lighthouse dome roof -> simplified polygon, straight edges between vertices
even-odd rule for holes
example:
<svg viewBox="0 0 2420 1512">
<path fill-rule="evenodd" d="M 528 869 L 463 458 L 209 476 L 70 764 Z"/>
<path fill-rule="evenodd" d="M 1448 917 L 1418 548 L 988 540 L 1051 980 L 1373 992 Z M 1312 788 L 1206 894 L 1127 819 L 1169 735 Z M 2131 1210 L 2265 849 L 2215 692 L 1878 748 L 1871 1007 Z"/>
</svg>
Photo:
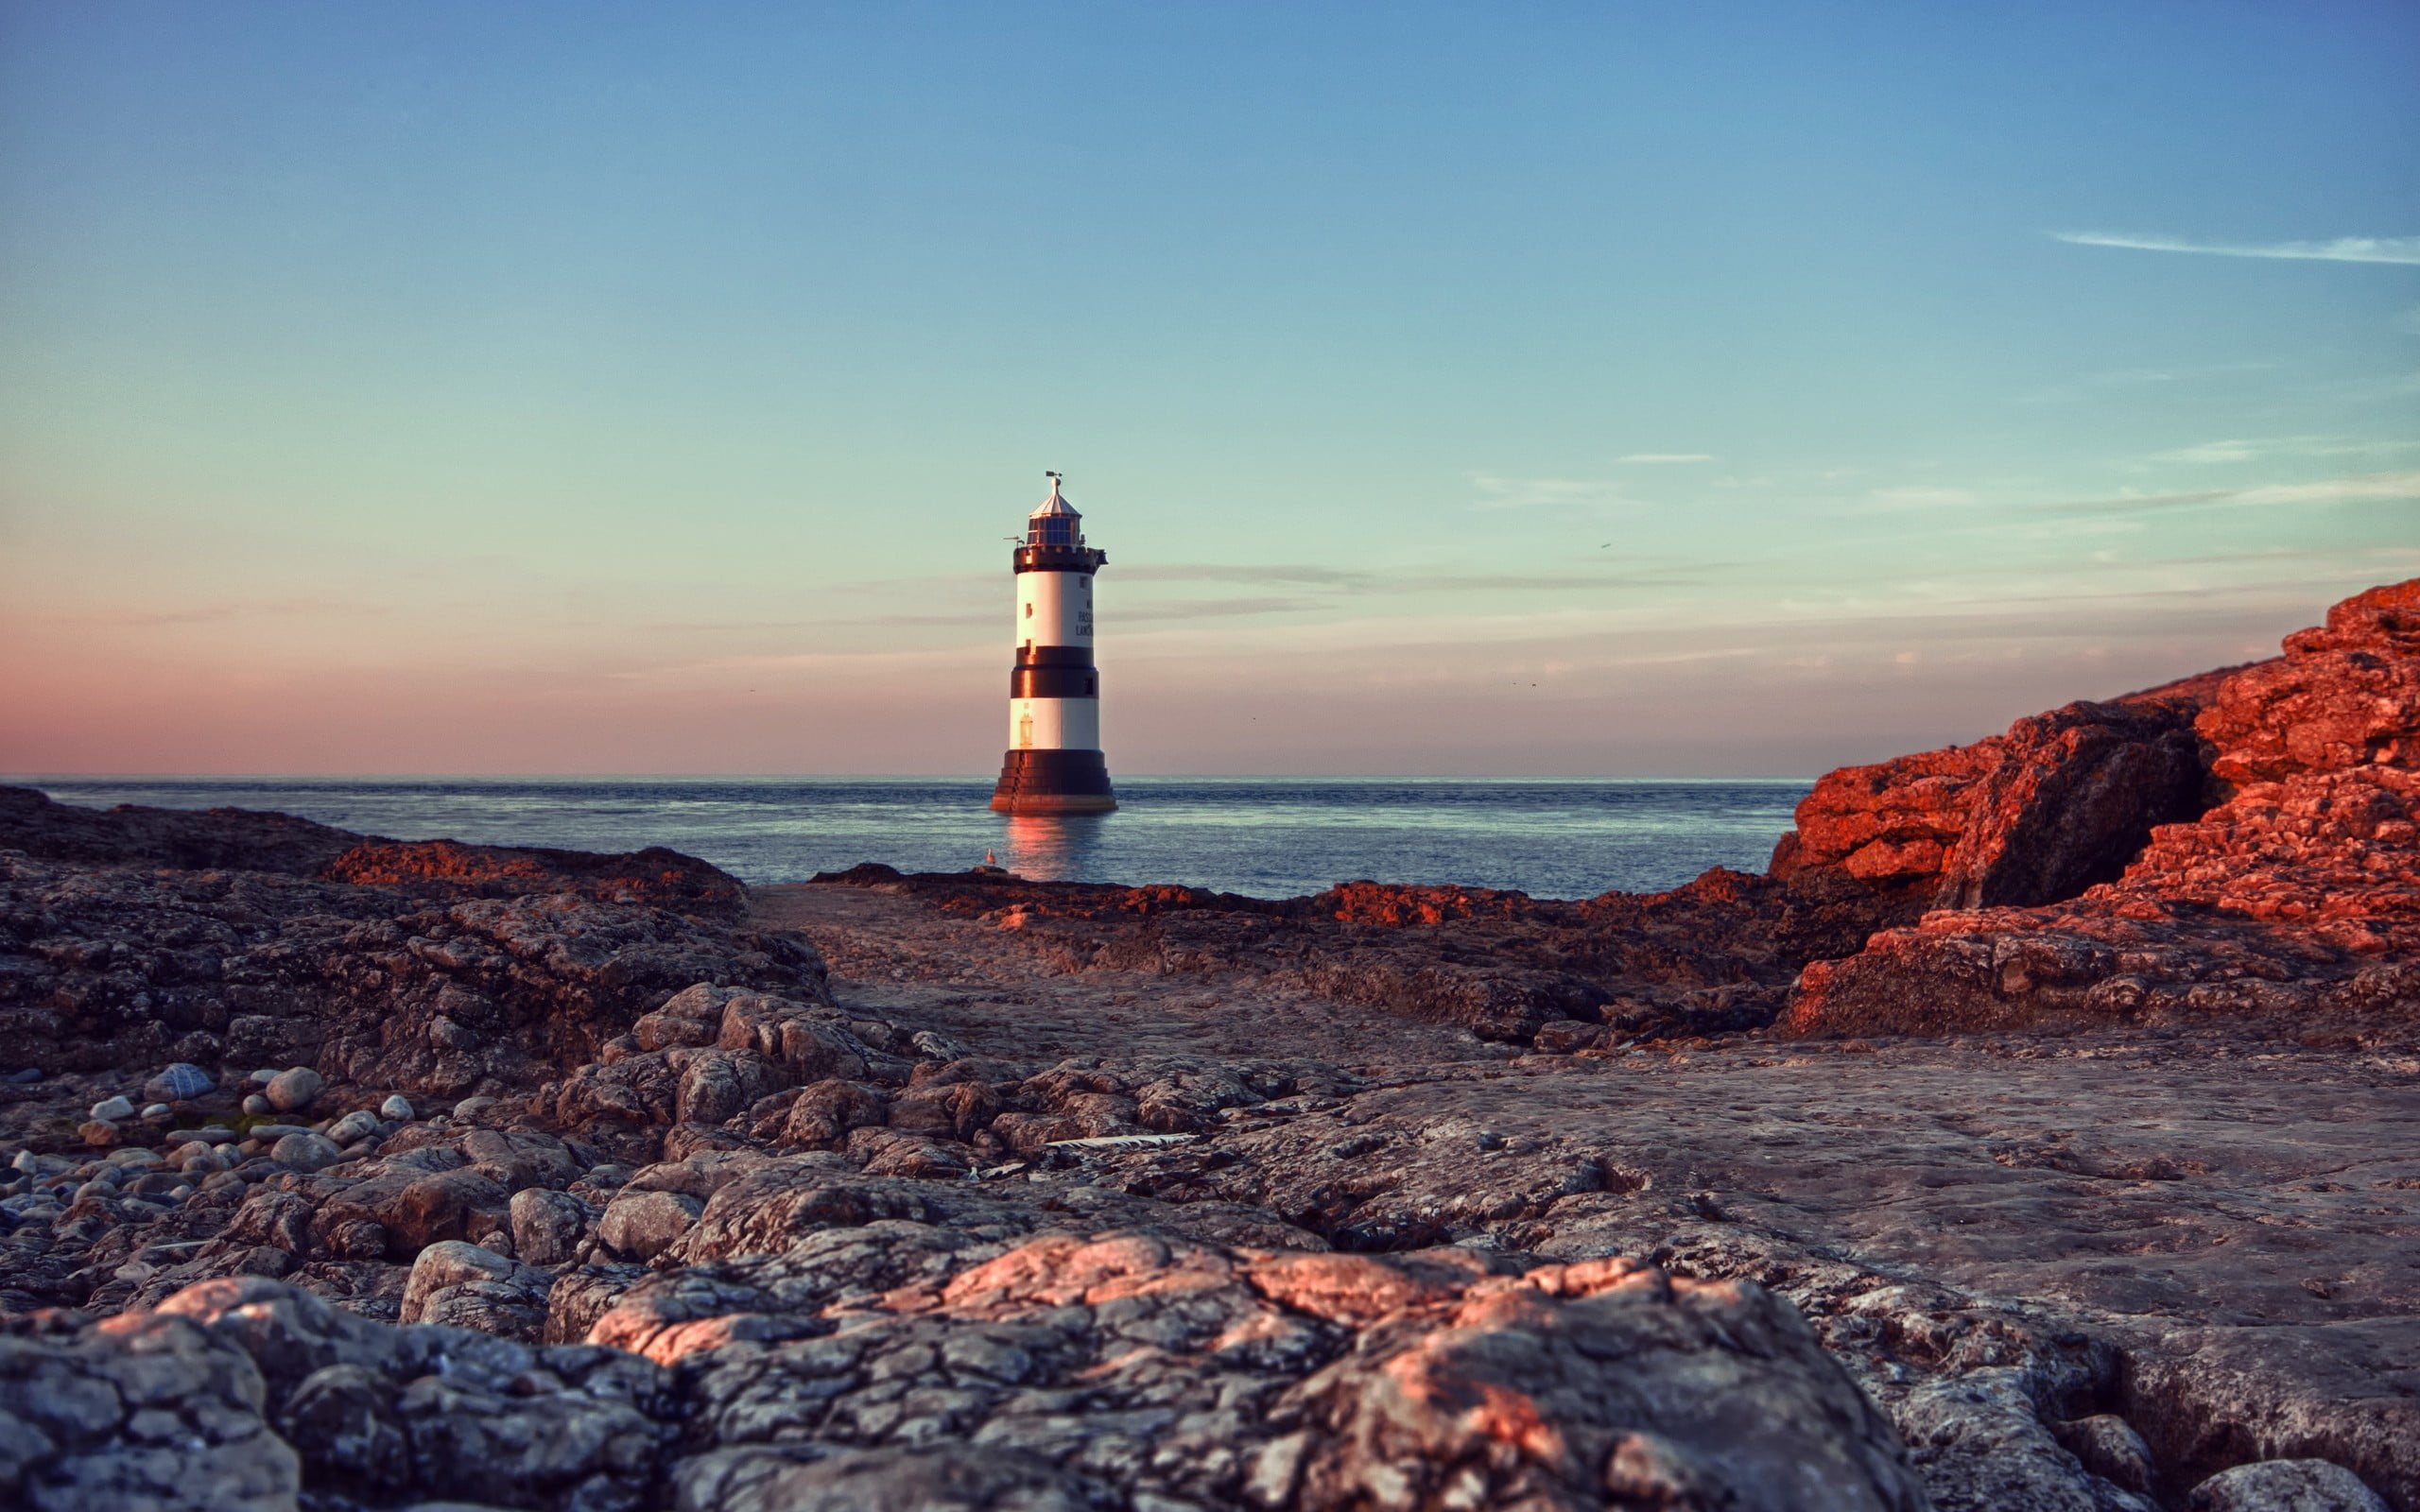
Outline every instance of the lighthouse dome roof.
<svg viewBox="0 0 2420 1512">
<path fill-rule="evenodd" d="M 1055 472 L 1046 474 L 1050 479 L 1050 492 L 1046 499 L 1031 512 L 1028 519 L 1055 516 L 1080 518 L 1080 512 L 1061 494 L 1061 477 Z"/>
</svg>

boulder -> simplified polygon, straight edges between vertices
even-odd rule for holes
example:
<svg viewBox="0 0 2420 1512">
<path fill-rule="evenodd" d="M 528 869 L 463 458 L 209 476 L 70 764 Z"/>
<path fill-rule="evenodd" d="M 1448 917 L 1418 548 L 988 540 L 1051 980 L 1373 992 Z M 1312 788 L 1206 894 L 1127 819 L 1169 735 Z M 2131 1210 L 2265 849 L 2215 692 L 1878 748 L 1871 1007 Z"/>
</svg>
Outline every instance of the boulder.
<svg viewBox="0 0 2420 1512">
<path fill-rule="evenodd" d="M 318 1072 L 308 1067 L 296 1066 L 280 1073 L 264 1087 L 262 1093 L 273 1108 L 282 1112 L 301 1111 L 310 1107 L 323 1085 L 323 1080 Z"/>
<path fill-rule="evenodd" d="M 392 1163 L 372 1176 L 330 1196 L 325 1209 L 332 1218 L 357 1219 L 376 1224 L 388 1234 L 389 1256 L 402 1262 L 413 1259 L 425 1246 L 449 1240 L 473 1239 L 510 1226 L 510 1194 L 501 1184 L 473 1168 L 430 1172 Z"/>
<path fill-rule="evenodd" d="M 380 1134 L 382 1126 L 377 1116 L 366 1110 L 355 1110 L 336 1121 L 326 1131 L 327 1138 L 337 1145 L 349 1145 Z"/>
<path fill-rule="evenodd" d="M 199 1097 L 215 1090 L 217 1082 L 212 1074 L 199 1066 L 185 1062 L 169 1064 L 145 1083 L 144 1095 L 150 1100 L 172 1103 Z"/>
<path fill-rule="evenodd" d="M 2219 1014 L 2300 1019 L 2404 1011 L 2419 997 L 2420 874 L 2420 637 L 2411 627 L 2420 581 L 2367 593 L 2331 610 L 2327 627 L 2288 637 L 2284 658 L 2214 678 L 2195 727 L 2213 751 L 2209 769 L 2233 794 L 2189 820 L 2159 825 L 2120 875 L 2063 902 L 1928 914 L 1913 925 L 1876 933 L 1855 956 L 1811 962 L 1803 971 L 1781 1023 L 1801 1034 L 1926 1033 L 2118 1022 L 2180 1025 Z"/>
<path fill-rule="evenodd" d="M 1936 909 L 2052 903 L 2118 876 L 2158 825 L 2192 818 L 2207 806 L 2207 784 L 2194 720 L 2213 688 L 2205 677 L 2107 702 L 2079 702 L 2014 723 L 2006 733 L 1976 743 L 1828 773 L 1796 810 L 1796 828 L 1778 845 L 1770 870 L 1785 880 L 1806 881 L 1829 870 L 1874 888 L 1921 891 Z"/>
<path fill-rule="evenodd" d="M 45 1512 L 115 1512 L 133 1506 L 166 1512 L 292 1512 L 302 1486 L 302 1460 L 265 1418 L 267 1390 L 261 1370 L 241 1348 L 185 1318 L 130 1314 L 68 1334 L 0 1334 L 0 1499 Z"/>
<path fill-rule="evenodd" d="M 2351 1471 L 2325 1460 L 2297 1459 L 2267 1461 L 2237 1467 L 2212 1476 L 2194 1487 L 2187 1501 L 2188 1512 L 2390 1512 L 2388 1503 Z"/>
<path fill-rule="evenodd" d="M 643 1262 L 652 1260 L 684 1236 L 698 1221 L 705 1204 L 684 1194 L 658 1191 L 620 1193 L 606 1208 L 597 1227 L 598 1239 L 611 1249 L 626 1259 Z"/>
<path fill-rule="evenodd" d="M 268 1152 L 271 1159 L 294 1170 L 304 1172 L 315 1172 L 342 1160 L 344 1155 L 336 1143 L 322 1135 L 307 1132 L 286 1134 L 279 1139 Z"/>
<path fill-rule="evenodd" d="M 401 1301 L 401 1322 L 440 1324 L 534 1342 L 543 1336 L 546 1315 L 545 1299 L 551 1278 L 513 1259 L 465 1242 L 436 1243 L 422 1251 L 413 1263 Z"/>
<path fill-rule="evenodd" d="M 514 1193 L 509 1205 L 515 1257 L 533 1265 L 562 1264 L 573 1259 L 593 1214 L 580 1199 L 565 1192 L 529 1188 Z"/>
<path fill-rule="evenodd" d="M 2215 747 L 2212 773 L 2223 782 L 2239 785 L 2281 780 L 2300 773 L 2347 770 L 2374 765 L 2420 768 L 2420 578 L 2372 589 L 2330 608 L 2324 625 L 2287 637 L 2284 656 L 2228 677 L 2197 724 L 2198 732 Z"/>
</svg>

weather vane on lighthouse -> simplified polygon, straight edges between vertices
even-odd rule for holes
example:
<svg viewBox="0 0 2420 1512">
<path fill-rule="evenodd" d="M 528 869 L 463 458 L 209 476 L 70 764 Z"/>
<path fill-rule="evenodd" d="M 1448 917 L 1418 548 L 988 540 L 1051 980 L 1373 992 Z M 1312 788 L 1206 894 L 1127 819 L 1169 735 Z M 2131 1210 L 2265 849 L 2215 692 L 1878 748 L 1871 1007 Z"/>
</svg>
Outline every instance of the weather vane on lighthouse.
<svg viewBox="0 0 2420 1512">
<path fill-rule="evenodd" d="M 1094 664 L 1093 578 L 1107 554 L 1084 544 L 1080 514 L 1062 495 L 1063 474 L 1049 470 L 1049 495 L 1028 517 L 1026 536 L 1011 557 L 1016 587 L 1016 650 L 1010 689 L 1010 746 L 990 807 L 1014 816 L 1108 812 L 1117 807 L 1100 746 L 1098 676 Z"/>
</svg>

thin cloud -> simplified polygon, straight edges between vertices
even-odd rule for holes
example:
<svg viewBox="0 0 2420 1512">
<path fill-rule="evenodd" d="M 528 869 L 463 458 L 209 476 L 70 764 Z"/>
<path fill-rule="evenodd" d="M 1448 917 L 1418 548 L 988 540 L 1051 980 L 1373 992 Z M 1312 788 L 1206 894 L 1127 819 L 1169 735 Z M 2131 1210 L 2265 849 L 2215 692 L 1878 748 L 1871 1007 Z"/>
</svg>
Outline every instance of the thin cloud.
<svg viewBox="0 0 2420 1512">
<path fill-rule="evenodd" d="M 1691 453 L 1635 453 L 1616 457 L 1617 463 L 1633 465 L 1664 465 L 1705 463 L 1716 459 L 1712 454 Z"/>
<path fill-rule="evenodd" d="M 2245 462 L 2276 455 L 2321 456 L 2374 455 L 2420 449 L 2420 440 L 2355 440 L 2325 436 L 2299 436 L 2255 439 L 2228 438 L 2150 455 L 2147 461 L 2204 464 L 2226 464 Z"/>
<path fill-rule="evenodd" d="M 1355 587 L 1374 580 L 1374 575 L 1360 571 L 1305 564 L 1245 564 L 1175 563 L 1162 565 L 1143 564 L 1122 568 L 1115 575 L 1118 580 L 1132 582 L 1218 582 L 1250 584 L 1275 583 L 1341 587 Z"/>
<path fill-rule="evenodd" d="M 2110 514 L 2143 513 L 2207 507 L 2266 507 L 2328 505 L 2359 501 L 2420 499 L 2420 470 L 2323 480 L 2302 484 L 2272 485 L 2244 489 L 2202 490 L 2152 495 L 2124 495 L 2107 499 L 2066 502 L 2036 507 L 2041 512 Z"/>
<path fill-rule="evenodd" d="M 1116 609 L 1112 623 L 1152 623 L 1291 612 L 1319 608 L 1320 601 L 1296 597 L 1266 595 L 1225 599 L 1196 600 L 1162 605 L 1145 605 Z"/>
<path fill-rule="evenodd" d="M 2247 440 L 2226 439 L 2151 455 L 2150 460 L 2201 464 L 2238 463 L 2253 460 L 2261 455 L 2264 450 L 2261 444 Z"/>
<path fill-rule="evenodd" d="M 2295 485 L 2273 485 L 2243 490 L 2236 495 L 2238 502 L 2251 506 L 2318 504 L 2368 499 L 2420 499 L 2420 470 Z"/>
<path fill-rule="evenodd" d="M 1873 490 L 1865 501 L 1854 508 L 1855 513 L 1886 513 L 1936 508 L 1970 507 L 1979 502 L 1972 492 L 1959 489 L 1917 486 Z"/>
<path fill-rule="evenodd" d="M 1469 478 L 1481 496 L 1472 507 L 1488 511 L 1547 506 L 1592 506 L 1634 503 L 1622 496 L 1620 484 L 1605 480 L 1556 478 L 1510 478 L 1475 472 Z"/>
<path fill-rule="evenodd" d="M 2342 237 L 2325 241 L 2296 241 L 2271 243 L 2233 243 L 2199 242 L 2174 237 L 2093 232 L 2057 232 L 2047 233 L 2056 240 L 2074 245 L 2249 258 L 2408 265 L 2420 265 L 2420 236 L 2384 237 Z"/>
</svg>

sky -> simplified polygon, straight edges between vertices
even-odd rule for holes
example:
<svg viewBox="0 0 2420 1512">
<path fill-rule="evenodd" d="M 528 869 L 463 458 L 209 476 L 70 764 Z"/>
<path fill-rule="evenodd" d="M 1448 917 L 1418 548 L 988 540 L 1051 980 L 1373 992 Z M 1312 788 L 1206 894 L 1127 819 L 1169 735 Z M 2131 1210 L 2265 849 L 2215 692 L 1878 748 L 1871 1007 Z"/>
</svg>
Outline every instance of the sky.
<svg viewBox="0 0 2420 1512">
<path fill-rule="evenodd" d="M 1786 4 L 752 5 L 0 0 L 0 772 L 984 774 L 1001 759 L 1012 597 L 1007 545 L 1057 468 L 1098 547 L 1104 740 L 1114 774 L 1797 775 L 1991 733 L 2035 711 L 2262 656 L 2345 594 L 2420 571 L 2420 9 L 2402 3 Z"/>
</svg>

